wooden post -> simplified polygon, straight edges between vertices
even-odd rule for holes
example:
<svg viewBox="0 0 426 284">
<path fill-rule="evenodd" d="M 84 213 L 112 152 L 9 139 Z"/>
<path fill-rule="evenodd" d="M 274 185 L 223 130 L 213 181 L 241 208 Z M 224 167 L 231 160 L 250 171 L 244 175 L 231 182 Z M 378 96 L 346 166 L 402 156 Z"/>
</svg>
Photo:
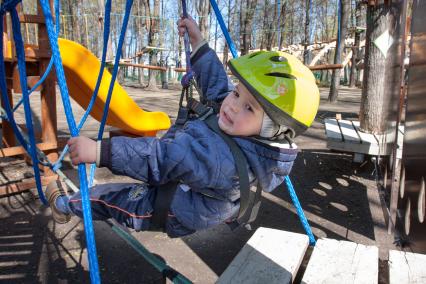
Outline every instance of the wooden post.
<svg viewBox="0 0 426 284">
<path fill-rule="evenodd" d="M 2 125 L 3 147 L 8 147 L 15 146 L 16 142 L 12 127 L 11 126 L 7 121 L 3 120 L 2 121 Z M 2 38 L 4 45 L 3 55 L 5 56 L 9 54 L 8 46 L 7 21 L 5 16 L 3 19 L 3 26 L 4 28 Z M 9 99 L 11 106 L 12 108 L 13 106 L 13 101 L 12 92 L 10 88 L 8 86 L 7 91 L 7 95 Z M 5 103 L 2 99 L 1 103 L 1 107 L 5 108 Z"/>
<path fill-rule="evenodd" d="M 41 105 L 42 141 L 46 143 L 52 143 L 57 144 L 57 121 L 56 100 L 55 79 L 52 71 L 42 85 L 42 89 L 40 93 L 41 99 Z M 45 23 L 40 23 L 38 26 L 38 34 L 39 50 L 49 50 L 50 46 Z M 46 58 L 39 58 L 39 68 L 40 74 L 44 74 L 50 61 Z M 47 151 L 45 153 L 51 162 L 57 161 L 58 157 L 57 149 Z M 44 172 L 45 176 L 50 176 L 55 174 L 47 167 L 44 167 Z M 40 3 L 38 1 L 37 12 L 39 16 L 43 15 Z M 53 1 L 50 0 L 51 7 L 53 7 Z"/>
<path fill-rule="evenodd" d="M 16 145 L 16 141 L 14 133 L 10 123 L 4 120 L 2 120 L 2 125 L 3 147 L 11 147 Z M 8 88 L 7 91 L 7 95 L 11 104 L 11 107 L 13 107 L 13 101 L 12 92 L 10 88 Z M 2 99 L 1 104 L 4 109 L 5 107 L 5 103 Z"/>
</svg>

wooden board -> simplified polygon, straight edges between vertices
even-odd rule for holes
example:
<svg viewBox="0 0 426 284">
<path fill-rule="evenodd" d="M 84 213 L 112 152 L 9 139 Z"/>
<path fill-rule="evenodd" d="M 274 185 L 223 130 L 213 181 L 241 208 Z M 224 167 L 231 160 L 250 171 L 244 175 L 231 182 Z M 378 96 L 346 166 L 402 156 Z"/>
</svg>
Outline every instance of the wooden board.
<svg viewBox="0 0 426 284">
<path fill-rule="evenodd" d="M 308 239 L 305 235 L 261 227 L 255 233 L 234 259 L 216 283 L 291 283 L 294 279 L 308 246 Z M 318 239 L 308 263 L 301 282 L 305 284 L 316 283 L 338 284 L 345 283 L 378 283 L 379 277 L 379 254 L 377 246 L 367 246 L 347 241 L 341 241 L 330 239 Z M 388 269 L 382 269 L 382 273 L 389 272 L 389 284 L 403 284 L 426 283 L 426 255 L 391 250 L 389 254 Z"/>
<path fill-rule="evenodd" d="M 389 253 L 389 284 L 426 283 L 426 255 L 418 254 L 414 253 L 391 250 Z"/>
<path fill-rule="evenodd" d="M 307 235 L 260 227 L 249 240 L 227 268 L 216 283 L 269 283 L 291 283 L 301 263 L 309 243 Z"/>
<path fill-rule="evenodd" d="M 338 122 L 340 126 L 341 131 L 343 135 L 343 138 L 345 142 L 349 142 L 358 144 L 363 142 L 357 133 L 357 131 L 351 121 L 347 120 L 339 120 Z"/>
<path fill-rule="evenodd" d="M 303 277 L 302 282 L 307 284 L 312 283 L 334 283 L 338 284 L 345 283 L 378 283 L 378 248 L 373 246 L 367 246 L 346 241 L 341 241 L 329 239 L 320 239 L 317 242 Z"/>
<path fill-rule="evenodd" d="M 327 135 L 327 139 L 330 139 L 335 140 L 341 142 L 343 141 L 343 138 L 341 133 L 340 128 L 336 120 L 337 119 L 326 119 L 324 120 L 326 133 Z"/>
<path fill-rule="evenodd" d="M 359 121 L 342 120 L 330 119 L 326 119 L 324 120 L 327 139 L 327 146 L 329 149 L 374 155 L 385 154 L 390 154 L 388 153 L 380 153 L 379 141 L 380 141 L 378 137 L 372 134 L 368 134 L 360 131 L 359 128 Z M 339 140 L 339 134 L 341 138 Z"/>
</svg>

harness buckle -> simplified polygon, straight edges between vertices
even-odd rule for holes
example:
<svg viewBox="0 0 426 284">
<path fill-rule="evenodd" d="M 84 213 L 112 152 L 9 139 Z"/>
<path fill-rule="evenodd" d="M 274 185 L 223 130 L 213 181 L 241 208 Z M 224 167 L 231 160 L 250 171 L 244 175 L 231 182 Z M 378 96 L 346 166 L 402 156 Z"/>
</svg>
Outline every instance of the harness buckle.
<svg viewBox="0 0 426 284">
<path fill-rule="evenodd" d="M 184 125 L 188 118 L 189 114 L 189 109 L 187 107 L 181 106 L 179 109 L 177 117 L 175 124 L 182 125 Z"/>
<path fill-rule="evenodd" d="M 202 120 L 204 120 L 212 114 L 214 113 L 214 112 L 213 108 L 207 108 L 207 109 L 204 113 L 200 114 L 200 115 L 199 119 Z"/>
</svg>

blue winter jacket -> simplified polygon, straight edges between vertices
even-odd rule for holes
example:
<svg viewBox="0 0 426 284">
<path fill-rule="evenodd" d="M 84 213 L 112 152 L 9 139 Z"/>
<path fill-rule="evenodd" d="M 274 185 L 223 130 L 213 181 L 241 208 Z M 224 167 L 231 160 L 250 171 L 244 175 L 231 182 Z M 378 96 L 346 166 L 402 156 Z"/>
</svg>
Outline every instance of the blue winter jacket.
<svg viewBox="0 0 426 284">
<path fill-rule="evenodd" d="M 110 142 L 110 157 L 109 166 L 113 173 L 128 176 L 147 183 L 154 187 L 174 181 L 180 182 L 171 205 L 171 210 L 179 223 L 191 230 L 205 229 L 214 226 L 237 216 L 239 208 L 239 179 L 232 154 L 228 146 L 219 135 L 214 132 L 202 120 L 196 119 L 187 121 L 181 129 L 175 125 L 160 139 L 149 137 L 136 138 L 118 137 L 113 137 Z M 293 148 L 278 147 L 253 138 L 233 137 L 246 156 L 248 163 L 250 182 L 254 186 L 258 181 L 263 190 L 270 192 L 283 182 L 285 176 L 289 174 L 298 151 Z M 228 78 L 221 63 L 212 49 L 206 44 L 193 55 L 191 61 L 202 100 L 209 100 L 220 103 L 229 94 L 231 86 L 228 82 Z"/>
</svg>

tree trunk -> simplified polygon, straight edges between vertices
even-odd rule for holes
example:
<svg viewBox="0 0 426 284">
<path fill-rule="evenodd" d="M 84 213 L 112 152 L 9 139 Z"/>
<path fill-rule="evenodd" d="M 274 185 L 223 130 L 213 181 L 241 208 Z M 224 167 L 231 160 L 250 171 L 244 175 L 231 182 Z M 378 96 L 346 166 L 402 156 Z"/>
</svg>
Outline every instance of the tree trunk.
<svg viewBox="0 0 426 284">
<path fill-rule="evenodd" d="M 266 40 L 267 40 L 266 47 L 267 50 L 270 51 L 274 45 L 275 39 L 275 33 L 274 31 L 276 28 L 275 24 L 277 23 L 277 19 L 276 21 L 277 15 L 277 5 L 274 5 L 274 10 L 272 18 L 269 15 L 270 11 L 268 11 L 269 13 L 267 14 L 265 14 L 265 18 L 267 18 L 269 19 L 267 35 Z"/>
<path fill-rule="evenodd" d="M 209 40 L 209 29 L 208 20 L 210 12 L 210 5 L 208 1 L 206 0 L 198 0 L 196 5 L 196 9 L 199 16 L 199 24 L 198 22 L 199 27 L 204 39 Z"/>
<path fill-rule="evenodd" d="M 294 17 L 292 16 L 290 16 L 290 38 L 289 45 L 293 45 L 294 41 Z M 291 13 L 295 14 L 294 13 L 295 11 L 294 2 L 293 0 L 291 3 L 291 5 L 290 10 L 291 8 Z"/>
<path fill-rule="evenodd" d="M 251 47 L 252 25 L 253 18 L 254 16 L 254 12 L 257 5 L 257 0 L 246 0 L 245 11 L 241 10 L 240 22 L 241 32 L 241 39 L 240 43 L 241 55 L 247 54 L 249 51 Z M 240 5 L 243 6 L 243 4 Z"/>
<path fill-rule="evenodd" d="M 225 41 L 223 52 L 223 64 L 227 69 L 228 56 L 229 48 L 227 42 Z M 228 8 L 227 6 L 228 15 L 227 24 L 228 30 L 230 29 L 231 19 L 231 0 L 228 0 Z"/>
<path fill-rule="evenodd" d="M 396 23 L 396 17 L 389 4 L 379 4 L 381 5 L 367 7 L 367 24 L 365 52 L 365 69 L 361 101 L 360 116 L 360 127 L 363 132 L 378 134 L 382 134 L 385 130 L 386 126 L 387 113 L 386 84 L 386 77 L 392 74 L 386 74 L 394 69 L 391 65 L 393 53 L 388 52 L 387 48 L 391 45 L 388 39 L 379 44 L 382 48 L 381 51 L 375 43 L 379 37 L 387 34 L 388 30 L 391 36 L 395 33 Z"/>
<path fill-rule="evenodd" d="M 358 30 L 359 25 L 360 27 L 361 21 L 361 3 L 359 0 L 356 4 L 355 15 L 355 34 L 354 45 L 352 48 L 351 68 L 349 81 L 349 85 L 351 88 L 355 87 L 356 79 L 356 65 L 358 62 L 358 58 L 360 42 L 360 35 L 361 31 Z"/>
<path fill-rule="evenodd" d="M 150 65 L 155 66 L 157 65 L 157 56 L 158 50 L 154 49 L 157 47 L 159 39 L 158 40 L 159 32 L 158 34 L 159 28 L 159 14 L 160 0 L 154 0 L 153 3 L 154 6 L 150 19 L 148 38 L 148 45 L 155 48 L 149 53 L 149 59 Z M 149 79 L 147 89 L 152 90 L 158 90 L 156 79 L 158 71 L 149 69 Z M 147 1 L 149 6 L 150 1 Z M 148 10 L 151 11 L 151 9 Z"/>
<path fill-rule="evenodd" d="M 334 60 L 334 64 L 339 64 L 343 61 L 341 59 L 344 48 L 345 41 L 348 21 L 350 8 L 350 0 L 341 0 L 341 6 L 340 13 L 341 17 L 340 26 L 340 34 L 338 31 L 338 37 L 336 43 L 336 47 Z M 338 91 L 340 83 L 340 79 L 341 69 L 336 69 L 332 71 L 332 76 L 329 96 L 328 99 L 331 102 L 336 102 L 338 97 Z"/>
<path fill-rule="evenodd" d="M 282 46 L 285 39 L 285 35 L 286 17 L 286 12 L 287 2 L 284 2 L 281 7 L 280 18 L 279 20 L 280 24 L 280 35 L 278 44 L 278 48 L 280 51 Z"/>
<path fill-rule="evenodd" d="M 267 13 L 269 4 L 269 0 L 266 0 L 264 3 L 263 19 L 262 28 L 263 31 L 261 37 L 261 42 L 260 49 L 262 50 L 265 48 L 267 40 L 267 37 L 265 31 L 267 29 L 268 25 L 268 20 Z"/>
<path fill-rule="evenodd" d="M 303 62 L 306 66 L 309 62 L 309 54 L 308 50 L 309 40 L 310 20 L 309 13 L 310 12 L 311 0 L 306 0 L 305 3 L 305 20 L 304 39 L 304 47 L 303 58 Z"/>
</svg>

